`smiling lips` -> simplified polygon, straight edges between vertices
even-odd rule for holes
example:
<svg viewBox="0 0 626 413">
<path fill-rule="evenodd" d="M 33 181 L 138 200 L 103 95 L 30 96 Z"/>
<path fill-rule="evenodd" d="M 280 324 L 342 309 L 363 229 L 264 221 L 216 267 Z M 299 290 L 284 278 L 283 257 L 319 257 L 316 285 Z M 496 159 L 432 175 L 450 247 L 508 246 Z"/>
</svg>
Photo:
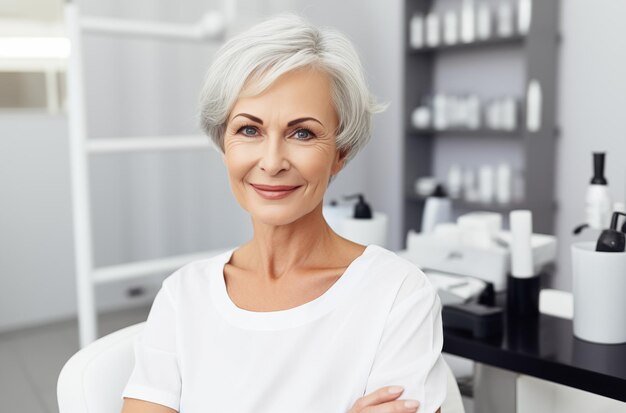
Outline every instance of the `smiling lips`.
<svg viewBox="0 0 626 413">
<path fill-rule="evenodd" d="M 286 197 L 295 191 L 295 190 L 301 186 L 274 186 L 270 185 L 250 184 L 260 196 L 266 199 L 270 200 L 274 200 L 281 199 Z"/>
</svg>

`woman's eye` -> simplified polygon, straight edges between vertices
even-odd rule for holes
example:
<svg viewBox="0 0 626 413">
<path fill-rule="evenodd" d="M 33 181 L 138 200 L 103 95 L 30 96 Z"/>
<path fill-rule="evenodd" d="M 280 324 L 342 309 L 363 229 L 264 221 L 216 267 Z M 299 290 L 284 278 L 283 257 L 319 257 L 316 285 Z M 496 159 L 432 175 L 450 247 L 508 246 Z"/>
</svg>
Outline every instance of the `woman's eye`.
<svg viewBox="0 0 626 413">
<path fill-rule="evenodd" d="M 309 130 L 305 128 L 301 128 L 296 131 L 294 135 L 298 140 L 307 140 L 312 138 L 315 137 L 315 134 Z"/>
<path fill-rule="evenodd" d="M 251 126 L 242 126 L 238 131 L 238 133 L 244 131 L 243 135 L 244 134 L 246 136 L 254 136 L 253 134 L 256 130 L 257 129 Z M 245 132 L 247 131 L 251 131 L 252 134 Z"/>
<path fill-rule="evenodd" d="M 294 132 L 294 137 L 298 140 L 308 140 L 316 136 L 314 133 L 308 129 L 304 128 L 300 128 Z M 256 128 L 250 125 L 246 125 L 238 129 L 237 133 L 241 133 L 245 136 L 251 137 L 255 137 Z"/>
</svg>

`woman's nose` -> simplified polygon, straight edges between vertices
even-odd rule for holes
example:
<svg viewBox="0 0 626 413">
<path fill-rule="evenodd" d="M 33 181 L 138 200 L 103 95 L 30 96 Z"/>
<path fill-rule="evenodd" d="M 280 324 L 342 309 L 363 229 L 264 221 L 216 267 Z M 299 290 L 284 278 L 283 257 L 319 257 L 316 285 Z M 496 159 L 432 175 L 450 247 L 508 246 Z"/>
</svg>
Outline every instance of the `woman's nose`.
<svg viewBox="0 0 626 413">
<path fill-rule="evenodd" d="M 285 155 L 286 149 L 281 137 L 270 136 L 265 139 L 261 156 L 259 163 L 259 167 L 270 175 L 275 175 L 284 170 L 289 169 L 289 163 Z"/>
</svg>

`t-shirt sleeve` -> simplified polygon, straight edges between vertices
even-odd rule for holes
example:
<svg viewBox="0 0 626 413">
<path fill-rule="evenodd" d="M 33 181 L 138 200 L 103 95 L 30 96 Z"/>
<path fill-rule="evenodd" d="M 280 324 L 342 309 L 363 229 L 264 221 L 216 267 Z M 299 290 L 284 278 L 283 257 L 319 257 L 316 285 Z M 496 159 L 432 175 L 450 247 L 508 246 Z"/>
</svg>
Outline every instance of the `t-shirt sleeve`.
<svg viewBox="0 0 626 413">
<path fill-rule="evenodd" d="M 393 385 L 404 386 L 404 391 L 398 399 L 402 400 L 409 399 L 420 401 L 419 413 L 435 413 L 443 403 L 447 390 L 447 372 L 445 362 L 441 353 L 443 345 L 443 332 L 441 314 L 441 303 L 435 289 L 421 270 L 415 267 L 407 276 L 401 286 L 386 322 L 366 387 L 365 394 L 368 394 L 382 387 Z"/>
<path fill-rule="evenodd" d="M 164 281 L 154 300 L 146 322 L 142 331 L 136 336 L 133 344 L 134 348 L 135 364 L 129 379 L 122 393 L 122 398 L 126 397 L 139 399 L 163 405 L 179 411 L 181 388 L 181 380 L 176 347 L 175 304 Z"/>
</svg>

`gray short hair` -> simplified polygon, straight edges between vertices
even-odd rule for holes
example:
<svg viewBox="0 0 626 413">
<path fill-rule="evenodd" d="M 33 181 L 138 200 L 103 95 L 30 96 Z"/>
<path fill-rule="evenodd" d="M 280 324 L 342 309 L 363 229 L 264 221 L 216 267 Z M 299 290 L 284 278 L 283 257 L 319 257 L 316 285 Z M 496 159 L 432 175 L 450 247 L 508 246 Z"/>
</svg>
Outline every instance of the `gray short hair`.
<svg viewBox="0 0 626 413">
<path fill-rule="evenodd" d="M 292 70 L 305 67 L 321 69 L 330 76 L 333 103 L 339 120 L 336 136 L 337 148 L 345 153 L 347 163 L 369 142 L 372 131 L 371 115 L 385 110 L 389 103 L 379 104 L 369 91 L 362 66 L 355 48 L 346 36 L 335 29 L 315 26 L 296 13 L 290 12 L 279 14 L 252 27 L 228 40 L 217 52 L 213 61 L 207 72 L 200 98 L 201 127 L 219 149 L 224 150 L 223 142 L 229 114 L 244 88 L 247 96 L 253 96 L 261 93 L 283 74 Z"/>
</svg>

